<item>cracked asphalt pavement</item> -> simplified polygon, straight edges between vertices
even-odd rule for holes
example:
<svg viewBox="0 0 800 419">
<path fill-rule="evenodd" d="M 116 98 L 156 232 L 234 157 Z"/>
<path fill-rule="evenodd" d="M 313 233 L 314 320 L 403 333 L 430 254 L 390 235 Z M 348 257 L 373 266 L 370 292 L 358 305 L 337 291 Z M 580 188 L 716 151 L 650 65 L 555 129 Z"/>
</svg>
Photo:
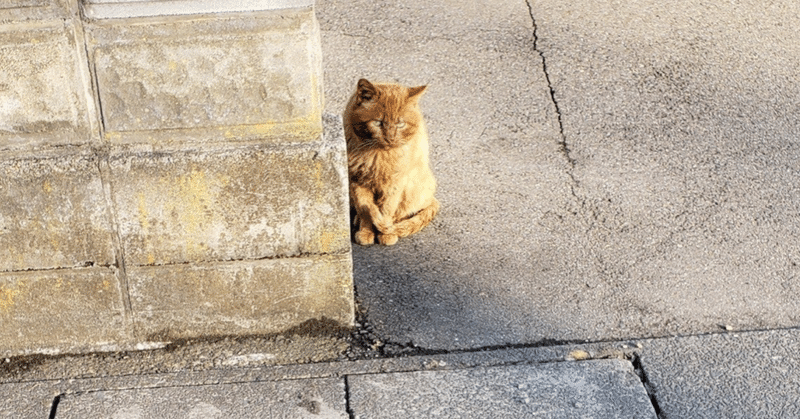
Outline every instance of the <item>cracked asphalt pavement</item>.
<svg viewBox="0 0 800 419">
<path fill-rule="evenodd" d="M 800 7 L 792 3 L 744 1 L 713 5 L 634 2 L 475 1 L 464 4 L 410 0 L 390 3 L 321 0 L 317 6 L 323 37 L 327 111 L 340 114 L 358 78 L 430 86 L 421 104 L 430 129 L 433 163 L 443 210 L 430 227 L 392 247 L 354 248 L 355 282 L 359 302 L 376 334 L 395 344 L 431 350 L 458 350 L 512 344 L 596 341 L 791 327 L 798 326 L 800 239 L 800 156 L 798 112 L 799 83 L 794 66 L 800 56 Z"/>
</svg>

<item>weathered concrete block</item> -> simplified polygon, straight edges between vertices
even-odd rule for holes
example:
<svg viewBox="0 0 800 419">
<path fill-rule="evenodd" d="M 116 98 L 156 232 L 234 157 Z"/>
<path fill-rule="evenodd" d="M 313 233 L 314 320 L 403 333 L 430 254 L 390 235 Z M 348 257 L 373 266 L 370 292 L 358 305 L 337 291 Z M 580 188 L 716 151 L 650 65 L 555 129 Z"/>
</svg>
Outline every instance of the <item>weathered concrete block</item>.
<svg viewBox="0 0 800 419">
<path fill-rule="evenodd" d="M 178 265 L 129 268 L 128 275 L 132 309 L 137 335 L 147 340 L 160 340 L 213 335 L 256 334 L 280 332 L 310 319 L 329 319 L 344 325 L 351 325 L 353 321 L 353 294 L 350 254 L 340 255 L 192 265 Z"/>
<path fill-rule="evenodd" d="M 16 354 L 28 352 L 45 352 L 52 349 L 67 350 L 74 349 L 97 348 L 105 344 L 125 342 L 130 338 L 127 332 L 130 328 L 125 318 L 120 283 L 114 271 L 106 268 L 86 268 L 58 270 L 0 273 L 0 322 L 3 326 L 0 330 L 0 351 L 4 354 Z"/>
<path fill-rule="evenodd" d="M 252 259 L 349 252 L 348 201 L 342 182 L 347 176 L 341 171 L 344 152 L 342 143 L 328 149 L 323 141 L 302 145 L 281 147 L 261 146 L 216 150 L 134 154 L 129 153 L 113 156 L 111 160 L 112 184 L 119 222 L 120 235 L 127 263 L 131 265 L 155 265 L 222 260 Z"/>
<path fill-rule="evenodd" d="M 62 18 L 66 18 L 75 5 L 68 0 L 3 0 L 0 4 L 0 23 L 35 21 L 49 20 Z"/>
<path fill-rule="evenodd" d="M 25 149 L 48 145 L 79 144 L 88 143 L 96 129 L 94 105 L 82 39 L 71 24 L 60 21 L 23 26 L 17 25 L 0 25 L 0 52 L 2 59 L 0 66 L 0 149 Z"/>
<path fill-rule="evenodd" d="M 208 0 L 152 0 L 148 1 L 138 0 L 84 0 L 86 16 L 96 19 L 118 18 L 169 15 L 178 15 L 253 11 L 292 8 L 309 7 L 314 6 L 314 0 L 242 0 L 230 1 Z"/>
<path fill-rule="evenodd" d="M 275 11 L 225 18 L 189 20 L 162 18 L 132 25 L 99 23 L 90 28 L 92 61 L 96 69 L 106 135 L 111 142 L 144 142 L 229 141 L 301 133 L 319 133 L 322 104 L 319 31 L 312 9 Z M 293 141 L 300 141 L 310 137 L 303 135 Z M 182 130 L 179 136 L 173 131 L 162 130 Z"/>
<path fill-rule="evenodd" d="M 31 7 L 44 6 L 51 2 L 51 0 L 6 0 L 0 5 L 0 9 L 25 8 Z"/>
<path fill-rule="evenodd" d="M 88 151 L 72 153 L 52 153 L 48 155 L 42 152 L 32 156 L 0 159 L 0 239 L 0 272 L 5 271 L 99 265 L 106 266 L 114 264 L 115 257 L 112 226 L 98 166 L 98 157 Z"/>
</svg>

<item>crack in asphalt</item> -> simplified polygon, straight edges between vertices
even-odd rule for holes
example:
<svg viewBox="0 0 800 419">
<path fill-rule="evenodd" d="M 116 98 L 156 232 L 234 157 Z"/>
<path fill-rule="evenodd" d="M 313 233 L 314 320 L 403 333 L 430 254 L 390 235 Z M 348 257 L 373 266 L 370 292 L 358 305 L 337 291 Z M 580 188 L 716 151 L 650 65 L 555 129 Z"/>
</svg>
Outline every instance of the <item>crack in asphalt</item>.
<svg viewBox="0 0 800 419">
<path fill-rule="evenodd" d="M 564 129 L 561 110 L 558 102 L 556 98 L 556 93 L 548 71 L 547 62 L 543 52 L 539 48 L 538 43 L 539 39 L 538 32 L 538 26 L 535 19 L 532 6 L 530 0 L 526 0 L 527 5 L 533 28 L 533 47 L 534 51 L 541 59 L 543 71 L 548 87 L 551 101 L 554 105 L 558 123 L 561 140 L 559 144 L 561 147 L 561 151 L 572 169 L 576 166 L 576 161 L 571 155 L 571 151 L 568 145 Z M 570 177 L 576 182 L 570 171 Z"/>
<path fill-rule="evenodd" d="M 569 166 L 566 173 L 570 180 L 570 192 L 579 205 L 581 209 L 586 209 L 587 205 L 585 197 L 580 197 L 576 189 L 580 187 L 580 183 L 574 173 L 577 163 L 577 159 L 572 155 L 572 151 L 569 146 L 565 132 L 561 108 L 556 97 L 556 91 L 549 72 L 546 58 L 543 51 L 539 47 L 539 28 L 534 14 L 533 7 L 530 0 L 526 0 L 530 19 L 531 19 L 533 31 L 533 50 L 541 59 L 542 70 L 548 87 L 550 98 L 554 106 L 558 125 L 560 138 L 559 145 L 561 154 L 565 159 Z M 594 214 L 595 211 L 590 211 Z"/>
</svg>

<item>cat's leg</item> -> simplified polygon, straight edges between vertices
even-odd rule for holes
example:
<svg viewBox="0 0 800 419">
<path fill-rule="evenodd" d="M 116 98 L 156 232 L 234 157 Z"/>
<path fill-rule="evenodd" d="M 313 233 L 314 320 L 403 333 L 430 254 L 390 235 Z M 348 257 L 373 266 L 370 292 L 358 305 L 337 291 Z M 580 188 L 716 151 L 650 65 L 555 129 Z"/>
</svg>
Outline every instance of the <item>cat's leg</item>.
<svg viewBox="0 0 800 419">
<path fill-rule="evenodd" d="M 392 224 L 391 217 L 385 217 L 374 201 L 374 195 L 372 191 L 360 185 L 351 185 L 350 192 L 356 210 L 359 218 L 370 222 L 380 230 L 389 228 Z"/>
<path fill-rule="evenodd" d="M 350 191 L 351 200 L 356 212 L 356 217 L 355 221 L 357 229 L 354 238 L 357 243 L 361 245 L 370 245 L 375 243 L 375 233 L 373 228 L 375 216 L 379 219 L 383 217 L 378 208 L 373 201 L 374 195 L 368 189 L 356 184 L 351 184 Z"/>
<path fill-rule="evenodd" d="M 402 199 L 402 189 L 395 187 L 393 188 L 388 188 L 384 194 L 385 198 L 380 205 L 380 210 L 387 222 L 382 225 L 375 224 L 378 231 L 378 241 L 380 244 L 389 246 L 396 244 L 399 238 L 395 230 L 395 226 L 394 222 L 396 213 Z"/>
<path fill-rule="evenodd" d="M 356 243 L 366 246 L 371 245 L 375 243 L 375 234 L 372 227 L 372 224 L 362 219 L 358 216 L 356 216 L 356 222 L 357 230 L 354 236 Z"/>
<path fill-rule="evenodd" d="M 406 237 L 419 231 L 430 223 L 431 221 L 438 212 L 440 208 L 439 201 L 432 197 L 432 202 L 428 207 L 424 208 L 411 217 L 393 225 L 394 231 L 399 237 Z"/>
</svg>

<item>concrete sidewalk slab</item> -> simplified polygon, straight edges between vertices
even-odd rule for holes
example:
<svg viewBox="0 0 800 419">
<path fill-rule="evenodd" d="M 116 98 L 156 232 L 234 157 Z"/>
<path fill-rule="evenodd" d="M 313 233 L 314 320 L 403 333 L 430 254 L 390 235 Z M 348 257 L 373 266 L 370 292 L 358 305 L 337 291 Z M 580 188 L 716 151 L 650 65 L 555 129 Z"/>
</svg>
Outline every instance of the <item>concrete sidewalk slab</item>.
<svg viewBox="0 0 800 419">
<path fill-rule="evenodd" d="M 685 337 L 674 339 L 662 339 L 645 342 L 640 356 L 641 366 L 659 406 L 663 419 L 702 418 L 781 418 L 800 417 L 800 331 L 793 329 Z"/>
<path fill-rule="evenodd" d="M 60 392 L 57 387 L 50 382 L 31 382 L 27 383 L 0 384 L 0 417 L 11 419 L 50 419 L 53 404 Z"/>
<path fill-rule="evenodd" d="M 355 418 L 480 418 L 497 417 L 520 418 L 632 418 L 656 418 L 655 412 L 642 385 L 629 362 L 620 360 L 601 360 L 569 363 L 564 362 L 538 365 L 521 365 L 440 372 L 431 371 L 357 376 L 348 377 L 349 405 Z"/>
<path fill-rule="evenodd" d="M 210 406 L 238 417 L 268 417 L 259 403 L 274 405 L 273 417 L 305 417 L 306 411 L 353 417 L 429 417 L 426 412 L 447 412 L 448 417 L 509 417 L 522 417 L 539 411 L 538 417 L 588 417 L 605 418 L 622 417 L 653 418 L 653 413 L 642 383 L 625 357 L 631 354 L 623 342 L 599 344 L 506 349 L 340 362 L 257 366 L 224 362 L 211 369 L 183 369 L 172 372 L 144 371 L 105 368 L 125 363 L 142 365 L 144 353 L 132 353 L 103 360 L 73 358 L 65 368 L 70 368 L 83 378 L 50 372 L 48 376 L 60 379 L 43 379 L 34 372 L 47 364 L 23 366 L 18 381 L 0 384 L 0 411 L 13 418 L 48 417 L 51 411 L 59 416 L 91 413 L 103 417 L 113 417 L 114 409 L 133 414 L 138 407 L 141 417 L 180 417 L 201 404 L 210 414 L 215 412 Z M 593 356 L 612 357 L 604 360 L 571 361 L 577 351 Z M 17 360 L 5 363 L 0 359 L 0 380 L 8 380 L 6 368 L 13 367 Z M 200 348 L 187 352 L 190 361 L 208 355 Z M 416 409 L 416 414 L 394 414 L 391 409 Z M 236 347 L 222 350 L 221 356 L 244 348 Z M 292 412 L 293 416 L 280 416 L 284 408 Z M 255 358 L 243 353 L 232 358 Z M 469 411 L 464 410 L 477 403 L 482 405 Z M 234 409 L 253 409 L 244 414 Z M 249 350 L 264 350 L 260 346 Z"/>
<path fill-rule="evenodd" d="M 182 387 L 168 387 L 95 392 L 63 396 L 59 401 L 54 418 L 59 419 L 128 418 L 206 418 L 210 419 L 243 418 L 346 418 L 344 383 L 342 379 L 309 380 Z"/>
<path fill-rule="evenodd" d="M 187 348 L 182 357 L 189 363 L 201 358 L 221 356 L 209 369 L 177 368 L 164 363 L 141 370 L 142 366 L 159 358 L 157 353 L 130 353 L 122 357 L 62 358 L 31 365 L 1 362 L 0 411 L 13 418 L 47 417 L 56 395 L 60 400 L 82 399 L 91 394 L 102 393 L 111 400 L 134 401 L 137 390 L 146 390 L 156 397 L 167 394 L 209 394 L 217 386 L 235 397 L 237 387 L 271 383 L 280 389 L 286 383 L 306 383 L 321 379 L 346 380 L 345 396 L 349 402 L 349 414 L 358 417 L 428 417 L 435 414 L 468 417 L 487 417 L 483 410 L 494 409 L 489 416 L 525 417 L 540 408 L 538 417 L 611 417 L 628 412 L 625 417 L 655 417 L 654 400 L 660 418 L 717 417 L 747 418 L 751 417 L 778 418 L 798 416 L 797 358 L 800 329 L 748 332 L 730 332 L 725 334 L 554 346 L 471 351 L 342 362 L 271 365 L 252 363 L 265 350 L 263 345 L 218 348 L 216 355 L 201 347 Z"/>
</svg>

